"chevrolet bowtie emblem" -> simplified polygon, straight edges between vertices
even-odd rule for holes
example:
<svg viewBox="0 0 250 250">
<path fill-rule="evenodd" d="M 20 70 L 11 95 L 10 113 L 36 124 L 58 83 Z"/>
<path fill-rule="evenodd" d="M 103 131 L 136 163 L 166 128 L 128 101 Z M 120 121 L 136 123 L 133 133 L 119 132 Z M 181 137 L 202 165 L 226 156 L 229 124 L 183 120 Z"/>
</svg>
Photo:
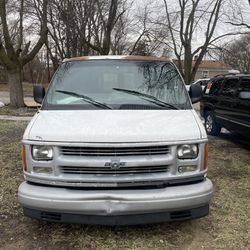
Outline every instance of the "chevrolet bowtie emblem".
<svg viewBox="0 0 250 250">
<path fill-rule="evenodd" d="M 114 161 L 110 161 L 112 162 L 106 162 L 104 166 L 109 167 L 114 170 L 120 169 L 120 168 L 125 166 L 126 164 L 126 162 Z"/>
</svg>

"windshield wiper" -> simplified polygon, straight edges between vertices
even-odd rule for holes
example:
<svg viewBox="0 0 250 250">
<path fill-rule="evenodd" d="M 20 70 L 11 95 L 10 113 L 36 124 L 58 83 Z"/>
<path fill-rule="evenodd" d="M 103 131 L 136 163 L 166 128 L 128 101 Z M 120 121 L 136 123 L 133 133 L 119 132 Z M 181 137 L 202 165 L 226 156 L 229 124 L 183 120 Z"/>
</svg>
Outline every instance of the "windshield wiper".
<svg viewBox="0 0 250 250">
<path fill-rule="evenodd" d="M 85 101 L 89 103 L 98 107 L 100 107 L 106 109 L 113 109 L 112 107 L 108 105 L 97 101 L 88 96 L 81 94 L 80 94 L 73 92 L 61 90 L 56 90 L 56 92 L 62 93 L 68 95 L 80 98 Z"/>
<path fill-rule="evenodd" d="M 124 92 L 132 95 L 138 96 L 144 99 L 145 100 L 146 100 L 155 104 L 163 107 L 167 107 L 173 109 L 180 109 L 175 106 L 171 104 L 165 102 L 161 100 L 160 100 L 153 96 L 148 94 L 133 90 L 126 89 L 120 88 L 113 88 L 113 90 Z"/>
</svg>

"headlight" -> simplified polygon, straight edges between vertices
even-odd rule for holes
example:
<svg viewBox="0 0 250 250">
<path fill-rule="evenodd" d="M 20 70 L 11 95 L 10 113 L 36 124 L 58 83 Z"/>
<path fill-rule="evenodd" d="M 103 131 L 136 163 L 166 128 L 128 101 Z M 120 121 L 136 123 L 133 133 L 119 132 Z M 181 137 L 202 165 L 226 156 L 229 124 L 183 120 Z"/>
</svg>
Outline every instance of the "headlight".
<svg viewBox="0 0 250 250">
<path fill-rule="evenodd" d="M 179 159 L 195 159 L 198 155 L 198 146 L 194 144 L 184 144 L 186 145 L 182 145 L 178 146 L 177 150 L 177 154 Z"/>
<path fill-rule="evenodd" d="M 34 145 L 36 146 L 32 146 L 32 155 L 34 160 L 43 160 L 47 161 L 48 160 L 52 160 L 53 158 L 53 150 L 51 146 L 42 146 Z"/>
</svg>

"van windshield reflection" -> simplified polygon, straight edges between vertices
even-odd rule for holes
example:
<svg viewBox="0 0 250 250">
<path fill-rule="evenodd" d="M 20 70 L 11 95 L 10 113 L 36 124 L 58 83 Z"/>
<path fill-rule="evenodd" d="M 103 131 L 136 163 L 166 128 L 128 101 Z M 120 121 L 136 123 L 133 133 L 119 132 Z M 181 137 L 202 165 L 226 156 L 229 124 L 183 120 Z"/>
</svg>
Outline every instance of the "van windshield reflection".
<svg viewBox="0 0 250 250">
<path fill-rule="evenodd" d="M 125 106 L 133 109 L 137 109 L 141 107 L 145 107 L 157 109 L 190 109 L 191 105 L 184 85 L 180 76 L 174 65 L 170 62 L 148 61 L 114 60 L 89 60 L 87 61 L 75 61 L 63 63 L 58 70 L 54 77 L 47 94 L 44 104 L 47 108 L 54 109 L 58 108 L 69 109 L 93 109 L 97 108 L 110 109 L 121 109 Z"/>
</svg>

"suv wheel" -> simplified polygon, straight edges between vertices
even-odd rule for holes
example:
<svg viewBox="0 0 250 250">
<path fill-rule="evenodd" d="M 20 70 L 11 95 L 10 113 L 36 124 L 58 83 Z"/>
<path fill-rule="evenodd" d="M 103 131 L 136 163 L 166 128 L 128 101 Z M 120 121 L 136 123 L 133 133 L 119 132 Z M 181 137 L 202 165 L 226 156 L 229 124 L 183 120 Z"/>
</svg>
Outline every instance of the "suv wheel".
<svg viewBox="0 0 250 250">
<path fill-rule="evenodd" d="M 205 118 L 205 127 L 207 134 L 215 136 L 219 135 L 221 131 L 221 126 L 216 123 L 214 116 L 212 112 L 207 112 Z"/>
</svg>

